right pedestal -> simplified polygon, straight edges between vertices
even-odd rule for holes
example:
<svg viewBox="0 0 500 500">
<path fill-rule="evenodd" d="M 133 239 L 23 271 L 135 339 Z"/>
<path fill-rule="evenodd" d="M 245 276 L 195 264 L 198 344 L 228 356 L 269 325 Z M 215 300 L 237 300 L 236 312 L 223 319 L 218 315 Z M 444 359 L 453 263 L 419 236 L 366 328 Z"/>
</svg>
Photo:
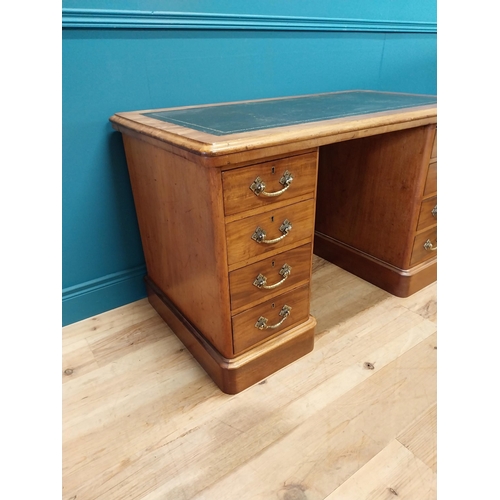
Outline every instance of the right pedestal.
<svg viewBox="0 0 500 500">
<path fill-rule="evenodd" d="M 434 124 L 320 147 L 315 228 L 314 253 L 329 261 L 399 297 L 407 297 L 436 280 L 437 262 L 437 145 L 436 126 Z"/>
</svg>

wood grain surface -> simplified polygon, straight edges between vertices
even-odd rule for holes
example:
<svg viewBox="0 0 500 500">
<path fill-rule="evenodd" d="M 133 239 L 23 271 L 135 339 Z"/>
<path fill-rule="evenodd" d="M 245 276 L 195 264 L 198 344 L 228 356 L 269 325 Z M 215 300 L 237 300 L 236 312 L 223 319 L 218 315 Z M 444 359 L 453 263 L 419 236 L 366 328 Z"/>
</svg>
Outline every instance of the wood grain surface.
<svg viewBox="0 0 500 500">
<path fill-rule="evenodd" d="M 431 154 L 431 158 L 437 158 L 437 129 L 436 131 L 435 137 L 434 139 L 433 146 Z"/>
<path fill-rule="evenodd" d="M 307 284 L 272 298 L 263 303 L 249 309 L 232 317 L 234 350 L 235 354 L 239 354 L 246 349 L 255 345 L 262 341 L 287 330 L 294 326 L 307 321 L 309 314 L 309 282 Z M 267 326 L 274 326 L 280 323 L 282 324 L 275 328 L 269 328 L 261 330 L 254 326 L 261 317 L 268 319 Z M 288 306 L 292 309 L 285 320 L 280 314 L 281 310 L 284 306 Z M 283 323 L 280 322 L 284 319 Z"/>
<path fill-rule="evenodd" d="M 435 216 L 433 213 L 434 208 L 437 207 L 437 196 L 434 196 L 423 201 L 421 207 L 420 213 L 418 219 L 417 232 L 437 224 L 437 211 Z"/>
<path fill-rule="evenodd" d="M 227 358 L 232 354 L 229 286 L 227 272 L 226 243 L 224 231 L 224 218 L 220 172 L 214 169 L 204 169 L 189 161 L 124 134 L 123 138 L 148 275 L 152 280 L 205 337 L 210 342 Z"/>
<path fill-rule="evenodd" d="M 292 246 L 297 246 L 312 240 L 314 232 L 314 213 L 315 201 L 311 200 L 289 205 L 275 209 L 271 208 L 267 211 L 226 225 L 228 269 L 233 270 L 235 266 L 240 267 L 249 264 L 252 259 L 260 259 L 277 251 L 283 251 Z M 266 234 L 265 239 L 270 241 L 281 237 L 285 234 L 279 230 L 286 219 L 291 223 L 292 227 L 283 239 L 274 243 L 259 243 L 251 238 L 258 227 L 264 230 Z"/>
<path fill-rule="evenodd" d="M 424 197 L 436 195 L 437 190 L 437 159 L 436 161 L 432 161 L 429 165 L 424 191 Z"/>
<path fill-rule="evenodd" d="M 310 199 L 314 197 L 315 191 L 317 170 L 316 166 L 317 158 L 317 150 L 303 155 L 293 156 L 227 171 L 222 174 L 225 214 L 229 215 L 259 207 L 271 207 L 278 201 L 289 200 L 298 196 L 309 195 Z M 265 193 L 280 192 L 284 187 L 279 181 L 286 170 L 294 177 L 287 190 L 278 196 L 272 197 L 267 197 L 262 194 L 257 195 L 249 188 L 258 177 L 262 179 L 266 184 Z"/>
<path fill-rule="evenodd" d="M 232 313 L 236 314 L 243 309 L 264 301 L 309 281 L 311 274 L 311 243 L 296 248 L 234 271 L 229 275 Z M 253 284 L 257 277 L 262 274 L 266 279 L 267 286 L 275 285 L 284 279 L 279 273 L 283 265 L 288 265 L 291 269 L 290 273 L 284 282 L 275 288 L 269 289 L 259 288 Z"/>
<path fill-rule="evenodd" d="M 410 265 L 414 265 L 425 260 L 432 259 L 437 257 L 437 226 L 420 233 L 416 236 L 414 241 L 412 254 L 411 258 Z M 425 248 L 424 245 L 427 241 L 429 240 L 434 250 Z"/>
<path fill-rule="evenodd" d="M 401 269 L 408 269 L 412 247 L 411 245 L 419 214 L 421 198 L 434 132 L 433 126 L 416 128 L 327 146 L 320 150 L 317 194 L 316 231 L 326 235 Z"/>
</svg>

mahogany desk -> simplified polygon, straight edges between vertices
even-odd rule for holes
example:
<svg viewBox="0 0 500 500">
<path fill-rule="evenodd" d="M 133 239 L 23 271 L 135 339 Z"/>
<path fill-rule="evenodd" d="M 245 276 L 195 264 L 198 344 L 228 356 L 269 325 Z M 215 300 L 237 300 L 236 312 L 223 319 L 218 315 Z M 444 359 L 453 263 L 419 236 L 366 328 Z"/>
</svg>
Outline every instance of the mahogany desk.
<svg viewBox="0 0 500 500">
<path fill-rule="evenodd" d="M 228 393 L 237 393 L 312 350 L 316 320 L 309 314 L 312 249 L 316 254 L 398 296 L 408 296 L 436 279 L 437 248 L 436 137 L 436 96 L 360 91 L 351 91 L 275 99 L 119 113 L 110 118 L 114 128 L 122 133 L 147 267 L 146 283 L 150 302 L 222 390 Z"/>
</svg>

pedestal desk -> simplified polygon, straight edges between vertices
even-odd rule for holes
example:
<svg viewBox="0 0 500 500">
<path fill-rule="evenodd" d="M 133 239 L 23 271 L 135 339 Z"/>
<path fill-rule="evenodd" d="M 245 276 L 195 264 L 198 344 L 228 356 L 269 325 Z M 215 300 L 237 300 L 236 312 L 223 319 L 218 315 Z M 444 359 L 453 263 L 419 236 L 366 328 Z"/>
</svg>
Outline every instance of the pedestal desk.
<svg viewBox="0 0 500 500">
<path fill-rule="evenodd" d="M 110 118 L 114 128 L 122 133 L 147 269 L 146 283 L 149 301 L 224 393 L 237 393 L 313 350 L 315 320 L 309 313 L 312 252 L 316 254 L 398 296 L 408 296 L 436 279 L 437 248 L 436 137 L 436 96 L 367 91 L 348 91 L 283 98 L 119 113 Z"/>
</svg>

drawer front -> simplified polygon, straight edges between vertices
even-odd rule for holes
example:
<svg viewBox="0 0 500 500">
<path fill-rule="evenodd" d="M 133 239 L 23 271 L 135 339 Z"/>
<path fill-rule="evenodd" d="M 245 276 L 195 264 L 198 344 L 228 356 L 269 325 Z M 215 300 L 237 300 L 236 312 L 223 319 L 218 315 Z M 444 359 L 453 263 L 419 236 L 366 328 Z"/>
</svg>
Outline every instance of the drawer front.
<svg viewBox="0 0 500 500">
<path fill-rule="evenodd" d="M 276 250 L 290 244 L 310 238 L 312 242 L 314 227 L 314 200 L 312 199 L 269 211 L 226 224 L 226 231 L 228 258 L 228 265 L 244 261 Z M 287 222 L 292 225 L 290 230 L 286 232 Z M 259 243 L 253 238 L 264 239 Z"/>
<path fill-rule="evenodd" d="M 309 194 L 313 197 L 315 189 L 317 156 L 316 152 L 309 153 L 227 171 L 222 173 L 225 215 L 230 215 L 263 206 L 271 205 L 275 202 Z M 266 196 L 274 193 L 281 193 L 274 196 Z M 259 192 L 265 184 L 263 191 Z M 292 181 L 288 175 L 292 176 Z M 255 191 L 251 189 L 252 185 Z"/>
<path fill-rule="evenodd" d="M 437 256 L 437 227 L 430 230 L 420 234 L 415 237 L 414 242 L 410 264 L 410 268 L 413 265 L 431 258 Z"/>
<path fill-rule="evenodd" d="M 429 166 L 425 185 L 424 192 L 424 196 L 437 192 L 437 161 L 429 164 Z"/>
<path fill-rule="evenodd" d="M 309 285 L 305 285 L 271 299 L 248 310 L 236 315 L 232 317 L 233 333 L 234 353 L 237 354 L 274 335 L 285 331 L 306 321 L 309 317 Z M 291 307 L 288 315 L 285 311 L 284 306 Z M 263 329 L 259 329 L 256 324 L 262 325 Z"/>
<path fill-rule="evenodd" d="M 417 230 L 418 231 L 437 224 L 437 196 L 425 200 L 422 202 L 418 221 Z"/>
<path fill-rule="evenodd" d="M 309 282 L 311 269 L 311 243 L 303 246 L 287 251 L 234 271 L 229 274 L 231 305 L 231 310 L 237 310 L 257 301 L 262 301 L 278 295 L 305 282 Z"/>
<path fill-rule="evenodd" d="M 432 159 L 437 158 L 437 128 L 436 131 L 435 137 L 431 154 L 431 157 Z"/>
</svg>

